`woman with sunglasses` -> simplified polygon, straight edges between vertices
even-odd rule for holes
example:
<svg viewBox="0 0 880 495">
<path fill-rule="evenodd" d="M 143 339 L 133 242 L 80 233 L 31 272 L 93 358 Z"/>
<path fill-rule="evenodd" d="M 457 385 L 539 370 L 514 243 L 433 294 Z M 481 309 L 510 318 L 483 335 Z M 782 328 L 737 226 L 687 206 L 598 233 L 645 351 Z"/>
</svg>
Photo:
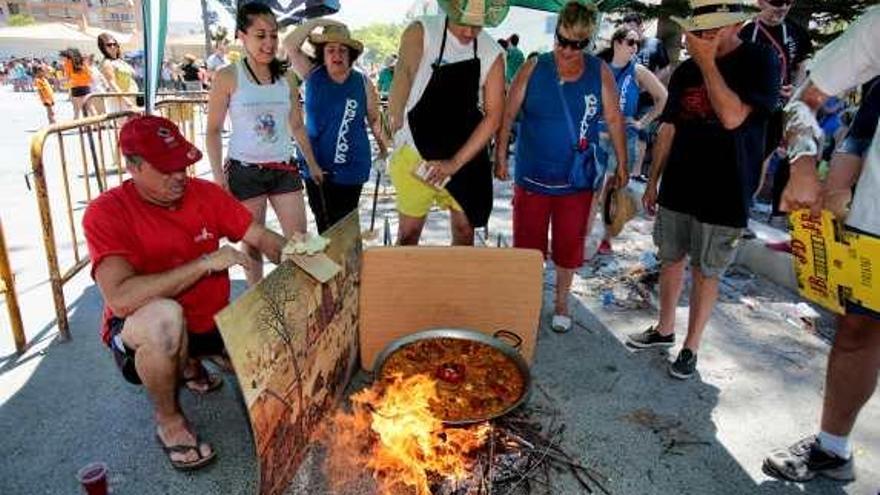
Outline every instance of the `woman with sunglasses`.
<svg viewBox="0 0 880 495">
<path fill-rule="evenodd" d="M 615 31 L 611 39 L 611 46 L 599 55 L 609 64 L 619 95 L 619 108 L 626 122 L 627 172 L 631 175 L 642 158 L 638 154 L 638 137 L 641 130 L 645 129 L 657 118 L 664 108 L 667 97 L 667 90 L 655 75 L 645 67 L 637 62 L 636 56 L 639 50 L 640 36 L 636 31 L 627 26 L 623 26 Z M 616 170 L 616 162 L 613 157 L 611 141 L 603 122 L 600 122 L 600 144 L 609 156 L 609 170 Z M 647 92 L 653 99 L 652 110 L 639 119 L 636 119 L 639 103 L 639 96 L 642 91 Z M 605 255 L 612 254 L 611 236 L 607 228 L 606 232 L 598 248 L 598 254 Z M 594 200 L 607 200 L 607 192 L 609 188 L 605 187 L 600 195 L 595 196 Z M 588 223 L 588 238 L 590 231 Z"/>
<path fill-rule="evenodd" d="M 623 188 L 627 182 L 624 121 L 619 108 L 615 82 L 611 70 L 597 57 L 585 53 L 595 28 L 596 8 L 572 0 L 564 6 L 558 18 L 554 50 L 526 62 L 515 77 L 508 94 L 504 117 L 496 148 L 496 177 L 504 181 L 509 178 L 507 155 L 511 126 L 517 115 L 521 114 L 520 131 L 517 141 L 513 211 L 514 246 L 539 250 L 548 255 L 548 227 L 552 227 L 552 257 L 556 270 L 555 303 L 552 330 L 564 333 L 572 327 L 568 309 L 568 295 L 574 271 L 583 263 L 586 229 L 593 193 L 604 178 L 605 164 L 599 145 L 599 120 L 604 118 L 618 161 L 616 185 Z"/>
<path fill-rule="evenodd" d="M 110 92 L 123 93 L 135 93 L 139 91 L 137 84 L 134 79 L 135 71 L 122 57 L 122 50 L 118 42 L 109 33 L 102 33 L 97 37 L 98 47 L 104 58 L 100 65 L 100 71 L 104 78 Z M 111 113 L 126 110 L 135 106 L 135 99 L 130 97 L 107 99 L 106 110 Z"/>
<path fill-rule="evenodd" d="M 242 5 L 237 11 L 236 35 L 243 45 L 244 57 L 238 62 L 223 67 L 215 73 L 209 97 L 206 147 L 215 181 L 230 192 L 250 210 L 256 223 L 261 225 L 265 223 L 267 203 L 272 204 L 285 238 L 307 231 L 302 179 L 292 159 L 291 137 L 295 138 L 310 164 L 316 164 L 304 128 L 298 85 L 292 74 L 277 57 L 279 27 L 274 14 L 268 6 L 257 1 Z M 253 260 L 246 272 L 247 283 L 252 286 L 262 278 L 262 254 L 256 247 L 245 245 L 245 251 Z M 232 127 L 225 161 L 221 134 L 228 111 Z"/>
</svg>

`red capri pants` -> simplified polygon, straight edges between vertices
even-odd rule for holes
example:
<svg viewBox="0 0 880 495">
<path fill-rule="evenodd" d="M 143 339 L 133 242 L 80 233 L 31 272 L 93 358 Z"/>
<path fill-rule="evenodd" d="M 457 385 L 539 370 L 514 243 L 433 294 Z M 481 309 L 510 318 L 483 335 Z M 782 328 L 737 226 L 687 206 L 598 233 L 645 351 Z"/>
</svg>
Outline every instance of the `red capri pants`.
<svg viewBox="0 0 880 495">
<path fill-rule="evenodd" d="M 584 244 L 586 233 L 586 226 L 592 200 L 592 191 L 585 191 L 566 195 L 554 196 L 537 193 L 515 186 L 513 202 L 513 221 L 514 247 L 540 250 L 546 259 L 548 252 L 548 229 L 552 224 L 552 239 L 551 254 L 553 262 L 560 268 L 571 269 L 578 269 L 584 261 Z"/>
</svg>

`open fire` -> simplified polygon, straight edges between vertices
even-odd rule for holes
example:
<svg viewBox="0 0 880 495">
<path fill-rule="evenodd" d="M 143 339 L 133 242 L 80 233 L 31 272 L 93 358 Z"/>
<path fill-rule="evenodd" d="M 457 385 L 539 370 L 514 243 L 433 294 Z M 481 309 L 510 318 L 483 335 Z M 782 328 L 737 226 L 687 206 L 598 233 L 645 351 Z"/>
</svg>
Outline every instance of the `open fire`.
<svg viewBox="0 0 880 495">
<path fill-rule="evenodd" d="M 547 493 L 560 493 L 551 489 L 559 472 L 570 473 L 576 492 L 584 493 L 609 493 L 602 485 L 601 476 L 565 452 L 560 445 L 565 426 L 557 424 L 558 410 L 530 407 L 538 416 L 551 422 L 548 429 L 521 410 L 493 421 L 462 427 L 447 426 L 431 412 L 431 402 L 438 397 L 434 378 L 421 375 L 406 377 L 396 375 L 352 396 L 350 413 L 338 412 L 325 429 L 322 441 L 326 445 L 325 473 L 334 493 L 364 493 L 364 473 L 369 473 L 376 493 L 383 495 L 441 495 L 522 494 L 533 493 L 533 486 Z"/>
<path fill-rule="evenodd" d="M 436 384 L 433 379 L 422 375 L 407 377 L 396 375 L 391 380 L 362 391 L 351 397 L 353 413 L 338 413 L 332 422 L 329 442 L 328 473 L 334 485 L 349 483 L 352 477 L 365 468 L 372 472 L 381 494 L 402 494 L 431 495 L 434 479 L 448 480 L 453 483 L 469 476 L 475 463 L 473 453 L 485 444 L 489 429 L 488 423 L 461 428 L 446 427 L 430 410 L 430 403 L 437 398 Z"/>
</svg>

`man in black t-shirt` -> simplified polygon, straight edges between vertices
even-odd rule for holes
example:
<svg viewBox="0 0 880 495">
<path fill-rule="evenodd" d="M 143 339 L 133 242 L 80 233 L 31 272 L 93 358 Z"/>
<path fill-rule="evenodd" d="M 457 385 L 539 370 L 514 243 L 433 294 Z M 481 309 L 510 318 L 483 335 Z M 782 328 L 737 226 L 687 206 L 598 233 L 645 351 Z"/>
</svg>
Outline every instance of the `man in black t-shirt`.
<svg viewBox="0 0 880 495">
<path fill-rule="evenodd" d="M 646 210 L 652 214 L 659 202 L 654 230 L 654 238 L 661 262 L 659 322 L 643 332 L 629 336 L 629 344 L 640 349 L 674 345 L 675 309 L 683 286 L 687 257 L 690 257 L 693 279 L 687 337 L 676 361 L 670 364 L 669 373 L 682 380 L 694 375 L 701 336 L 717 298 L 719 278 L 734 258 L 736 246 L 746 225 L 750 195 L 757 183 L 761 163 L 766 120 L 778 101 L 779 85 L 777 61 L 769 52 L 752 43 L 742 41 L 737 35 L 748 15 L 745 4 L 719 0 L 715 3 L 702 2 L 697 14 L 685 20 L 677 19 L 686 30 L 687 46 L 692 58 L 682 63 L 671 75 L 668 100 L 662 115 L 650 178 L 643 200 Z"/>
<path fill-rule="evenodd" d="M 741 39 L 759 44 L 772 52 L 779 60 L 780 98 L 778 107 L 770 117 L 763 156 L 768 157 L 780 144 L 782 137 L 782 108 L 791 96 L 793 89 L 803 82 L 806 74 L 806 61 L 812 53 L 812 46 L 808 32 L 801 26 L 786 18 L 794 0 L 758 0 L 760 12 L 755 20 L 744 27 L 740 33 Z M 787 216 L 779 210 L 779 203 L 783 189 L 788 181 L 790 167 L 787 158 L 779 163 L 774 174 L 772 193 L 772 206 L 771 223 L 778 226 L 787 225 Z"/>
</svg>

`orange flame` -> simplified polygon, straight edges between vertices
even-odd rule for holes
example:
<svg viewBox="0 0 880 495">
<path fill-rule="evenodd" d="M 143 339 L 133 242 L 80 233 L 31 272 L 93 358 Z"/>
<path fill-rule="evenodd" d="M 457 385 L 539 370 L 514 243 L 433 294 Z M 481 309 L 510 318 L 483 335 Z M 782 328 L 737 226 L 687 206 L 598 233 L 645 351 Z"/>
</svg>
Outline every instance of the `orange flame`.
<svg viewBox="0 0 880 495">
<path fill-rule="evenodd" d="M 446 427 L 430 410 L 430 403 L 437 399 L 436 385 L 433 379 L 422 374 L 409 377 L 395 376 L 390 380 L 359 393 L 352 397 L 355 414 L 336 416 L 331 452 L 342 447 L 348 464 L 352 462 L 352 451 L 361 451 L 354 463 L 367 468 L 373 472 L 382 494 L 406 492 L 421 495 L 430 495 L 429 473 L 451 481 L 461 480 L 468 475 L 473 463 L 468 455 L 484 444 L 489 432 L 488 423 L 464 428 Z M 337 465 L 332 475 L 351 476 L 350 471 L 344 474 L 345 467 Z M 371 438 L 369 447 L 365 448 L 364 438 Z"/>
</svg>

